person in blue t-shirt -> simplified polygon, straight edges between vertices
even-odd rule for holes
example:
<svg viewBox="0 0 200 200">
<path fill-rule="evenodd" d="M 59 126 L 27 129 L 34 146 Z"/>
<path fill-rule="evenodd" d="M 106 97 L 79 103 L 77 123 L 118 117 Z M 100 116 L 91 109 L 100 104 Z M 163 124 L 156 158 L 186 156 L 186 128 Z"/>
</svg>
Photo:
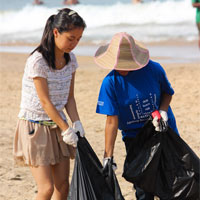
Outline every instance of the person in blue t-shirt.
<svg viewBox="0 0 200 200">
<path fill-rule="evenodd" d="M 109 44 L 100 47 L 97 51 L 94 58 L 95 62 L 100 66 L 104 68 L 111 69 L 111 71 L 104 79 L 101 86 L 96 111 L 98 113 L 107 115 L 105 130 L 105 149 L 103 162 L 103 166 L 105 166 L 108 160 L 113 157 L 114 147 L 118 129 L 122 131 L 122 138 L 125 143 L 126 149 L 128 151 L 130 143 L 134 143 L 134 138 L 151 115 L 153 119 L 152 121 L 156 131 L 164 131 L 168 125 L 178 134 L 175 118 L 171 108 L 169 104 L 170 104 L 174 91 L 169 82 L 164 70 L 160 64 L 149 59 L 149 51 L 146 49 L 130 35 L 124 32 L 115 34 Z M 136 196 L 138 200 L 153 200 L 154 198 L 153 194 L 148 193 L 137 187 L 135 187 L 136 191 Z M 115 162 L 113 168 L 116 168 Z"/>
</svg>

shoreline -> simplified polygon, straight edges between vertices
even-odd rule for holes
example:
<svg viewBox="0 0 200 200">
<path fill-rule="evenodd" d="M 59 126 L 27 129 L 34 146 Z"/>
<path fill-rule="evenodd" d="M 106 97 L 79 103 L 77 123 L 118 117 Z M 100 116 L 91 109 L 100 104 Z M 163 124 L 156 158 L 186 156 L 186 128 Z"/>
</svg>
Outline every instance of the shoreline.
<svg viewBox="0 0 200 200">
<path fill-rule="evenodd" d="M 146 45 L 152 45 L 150 46 L 157 45 L 176 45 L 183 46 L 194 45 L 198 45 L 198 39 L 189 41 L 190 40 L 178 39 L 172 39 L 168 40 L 163 40 L 151 42 L 145 42 L 139 41 L 143 43 Z M 36 42 L 6 42 L 4 43 L 0 42 L 0 46 L 36 46 L 40 43 Z M 103 44 L 105 44 L 101 42 L 97 43 L 87 41 L 87 42 L 80 41 L 78 45 L 81 46 L 97 46 Z"/>
<path fill-rule="evenodd" d="M 178 40 L 173 41 L 169 40 L 171 41 L 168 41 L 144 43 L 144 45 L 148 49 L 149 49 L 151 59 L 153 60 L 157 60 L 158 62 L 170 64 L 168 63 L 200 63 L 200 48 L 199 50 L 197 41 L 176 41 Z M 8 43 L 6 44 L 0 44 L 0 53 L 11 53 L 28 54 L 32 52 L 37 46 L 39 44 L 33 43 Z M 83 43 L 79 42 L 81 43 L 72 51 L 78 56 L 94 56 L 96 51 L 100 45 L 100 44 Z"/>
</svg>

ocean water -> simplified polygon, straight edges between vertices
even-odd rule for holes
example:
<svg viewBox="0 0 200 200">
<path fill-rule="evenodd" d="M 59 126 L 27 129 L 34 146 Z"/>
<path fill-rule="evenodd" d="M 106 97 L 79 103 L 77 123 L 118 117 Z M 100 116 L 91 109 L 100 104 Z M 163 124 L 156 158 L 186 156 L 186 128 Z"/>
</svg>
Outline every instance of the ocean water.
<svg viewBox="0 0 200 200">
<path fill-rule="evenodd" d="M 198 39 L 197 29 L 195 23 L 195 10 L 191 4 L 191 0 L 143 0 L 143 3 L 136 4 L 132 4 L 130 0 L 79 0 L 80 4 L 71 6 L 70 7 L 79 13 L 83 17 L 86 22 L 87 26 L 81 41 L 97 44 L 101 42 L 110 41 L 112 35 L 118 32 L 126 32 L 134 36 L 138 40 L 145 42 L 164 41 L 172 39 L 173 40 L 193 41 Z M 48 17 L 53 14 L 57 13 L 57 10 L 64 7 L 62 3 L 63 0 L 43 0 L 45 4 L 38 6 L 32 5 L 32 0 L 0 0 L 0 43 L 14 43 L 18 42 L 33 43 L 37 43 L 40 41 L 44 26 Z"/>
</svg>

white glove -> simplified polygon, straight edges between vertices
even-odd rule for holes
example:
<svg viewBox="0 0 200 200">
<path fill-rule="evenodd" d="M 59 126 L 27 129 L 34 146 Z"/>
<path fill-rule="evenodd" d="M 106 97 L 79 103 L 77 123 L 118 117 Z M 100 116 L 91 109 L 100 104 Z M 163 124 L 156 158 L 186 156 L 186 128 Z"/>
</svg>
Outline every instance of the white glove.
<svg viewBox="0 0 200 200">
<path fill-rule="evenodd" d="M 107 158 L 103 158 L 103 168 L 105 168 L 109 160 L 111 160 L 111 157 L 105 157 Z M 113 171 L 116 171 L 117 167 L 117 165 L 115 161 L 114 162 L 114 158 L 113 157 L 112 167 Z"/>
<path fill-rule="evenodd" d="M 73 146 L 74 147 L 78 146 L 77 145 L 78 139 L 78 137 L 75 132 L 70 126 L 69 128 L 61 133 L 61 134 L 63 137 L 63 141 L 68 144 Z"/>
<path fill-rule="evenodd" d="M 72 125 L 73 130 L 74 128 L 75 133 L 79 132 L 81 137 L 84 137 L 85 136 L 85 132 L 81 122 L 78 120 L 79 121 L 75 121 Z"/>
<path fill-rule="evenodd" d="M 168 124 L 168 116 L 166 111 L 160 110 L 159 111 L 157 110 L 153 112 L 152 115 L 153 118 L 152 122 L 154 126 L 156 131 L 161 132 L 163 132 L 167 130 Z"/>
<path fill-rule="evenodd" d="M 163 120 L 163 121 L 167 122 L 168 120 L 168 116 L 166 111 L 160 110 L 159 111 L 159 112 Z"/>
</svg>

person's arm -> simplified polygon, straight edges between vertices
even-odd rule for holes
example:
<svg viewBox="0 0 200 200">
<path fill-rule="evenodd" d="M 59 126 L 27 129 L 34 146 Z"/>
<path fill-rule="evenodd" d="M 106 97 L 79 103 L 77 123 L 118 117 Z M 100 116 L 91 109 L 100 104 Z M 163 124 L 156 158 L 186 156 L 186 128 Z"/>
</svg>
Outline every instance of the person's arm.
<svg viewBox="0 0 200 200">
<path fill-rule="evenodd" d="M 104 155 L 105 159 L 107 157 L 111 157 L 113 156 L 115 141 L 116 141 L 118 126 L 118 117 L 117 115 L 111 116 L 108 115 L 106 120 L 105 131 L 105 150 Z"/>
<path fill-rule="evenodd" d="M 69 127 L 69 125 L 64 121 L 55 107 L 52 103 L 49 97 L 49 93 L 47 80 L 45 78 L 39 77 L 35 77 L 37 78 L 33 78 L 34 84 L 39 98 L 42 106 L 44 110 L 51 119 L 64 131 L 68 129 Z"/>
<path fill-rule="evenodd" d="M 74 89 L 75 75 L 75 71 L 72 76 L 72 78 L 71 82 L 69 95 L 67 104 L 66 104 L 65 108 L 69 117 L 72 122 L 74 122 L 80 120 L 79 117 L 77 109 L 76 102 L 74 96 Z"/>
<path fill-rule="evenodd" d="M 198 2 L 194 2 L 196 3 L 192 3 L 192 6 L 195 8 L 200 8 L 200 3 Z"/>
<path fill-rule="evenodd" d="M 166 93 L 163 93 L 161 97 L 161 105 L 160 103 L 159 111 L 157 110 L 155 111 L 151 114 L 153 118 L 152 122 L 154 126 L 156 131 L 163 131 L 167 130 L 168 122 L 167 123 L 168 119 L 168 113 L 167 115 L 168 108 L 172 99 L 172 96 Z"/>
<path fill-rule="evenodd" d="M 167 112 L 168 110 L 169 105 L 172 99 L 172 96 L 166 93 L 163 93 L 161 98 L 161 102 L 159 110 L 162 110 Z"/>
</svg>

